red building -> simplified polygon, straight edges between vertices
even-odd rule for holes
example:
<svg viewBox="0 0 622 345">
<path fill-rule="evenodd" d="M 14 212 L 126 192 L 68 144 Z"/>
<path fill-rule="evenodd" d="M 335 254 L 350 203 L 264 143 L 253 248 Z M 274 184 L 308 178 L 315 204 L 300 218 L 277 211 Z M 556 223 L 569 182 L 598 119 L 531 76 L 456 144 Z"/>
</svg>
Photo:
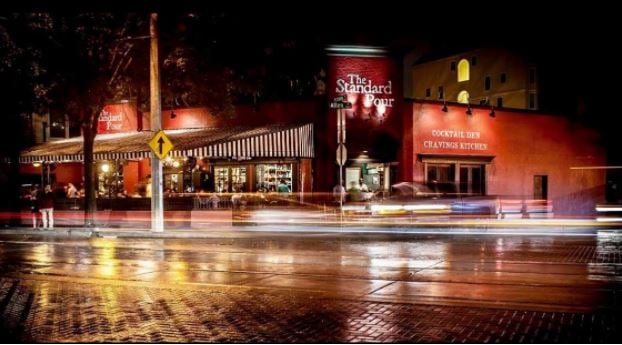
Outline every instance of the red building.
<svg viewBox="0 0 622 345">
<path fill-rule="evenodd" d="M 579 215 L 593 213 L 594 204 L 604 199 L 605 171 L 594 167 L 605 165 L 605 155 L 598 134 L 563 117 L 524 110 L 495 109 L 463 104 L 403 99 L 401 64 L 379 47 L 328 47 L 327 94 L 306 101 L 274 102 L 251 106 L 238 106 L 235 119 L 216 118 L 204 109 L 179 109 L 163 111 L 162 124 L 176 146 L 165 165 L 165 189 L 194 192 L 200 189 L 217 192 L 256 191 L 262 189 L 274 190 L 279 179 L 285 179 L 294 193 L 327 192 L 338 182 L 339 166 L 336 162 L 338 113 L 342 111 L 346 121 L 338 126 L 345 129 L 344 144 L 348 152 L 343 174 L 346 188 L 362 179 L 372 190 L 389 192 L 392 184 L 400 181 L 451 182 L 470 195 L 497 195 L 523 199 L 543 199 L 551 201 L 556 215 Z M 99 175 L 101 197 L 113 196 L 120 188 L 132 193 L 146 180 L 149 170 L 147 141 L 154 134 L 141 128 L 149 128 L 148 114 L 139 114 L 131 103 L 108 105 L 102 114 L 95 149 Z M 32 162 L 55 162 L 55 182 L 80 184 L 81 176 L 81 137 L 43 144 L 22 152 L 23 172 L 46 173 L 43 167 L 32 167 Z M 341 97 L 347 109 L 331 109 L 328 104 Z"/>
</svg>

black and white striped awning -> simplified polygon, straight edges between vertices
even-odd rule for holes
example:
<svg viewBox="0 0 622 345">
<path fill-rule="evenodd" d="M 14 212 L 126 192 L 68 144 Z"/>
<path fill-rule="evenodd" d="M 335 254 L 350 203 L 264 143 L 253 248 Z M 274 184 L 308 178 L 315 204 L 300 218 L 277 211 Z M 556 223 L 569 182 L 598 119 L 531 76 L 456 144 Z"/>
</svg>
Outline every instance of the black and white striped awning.
<svg viewBox="0 0 622 345">
<path fill-rule="evenodd" d="M 273 125 L 254 128 L 213 128 L 166 130 L 165 132 L 174 145 L 174 149 L 169 155 L 176 157 L 191 157 L 221 159 L 284 158 L 314 158 L 313 129 L 313 123 L 304 125 Z M 147 144 L 153 135 L 152 131 L 98 135 L 95 140 L 94 149 L 94 160 L 123 160 L 140 159 L 150 157 L 151 152 Z M 23 151 L 20 157 L 20 162 L 24 163 L 39 162 L 83 162 L 83 146 L 81 137 L 68 139 L 50 142 Z"/>
</svg>

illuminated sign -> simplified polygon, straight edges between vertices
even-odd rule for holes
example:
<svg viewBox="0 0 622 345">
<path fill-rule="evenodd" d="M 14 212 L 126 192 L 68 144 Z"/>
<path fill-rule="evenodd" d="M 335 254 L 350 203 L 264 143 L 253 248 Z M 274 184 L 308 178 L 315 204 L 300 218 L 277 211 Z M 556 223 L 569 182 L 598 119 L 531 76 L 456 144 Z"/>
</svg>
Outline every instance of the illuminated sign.
<svg viewBox="0 0 622 345">
<path fill-rule="evenodd" d="M 130 103 L 120 103 L 116 104 L 110 104 L 105 106 L 102 110 L 98 118 L 98 125 L 97 130 L 98 134 L 111 133 L 128 132 L 137 130 L 139 121 L 137 117 L 137 112 L 134 104 Z"/>
<path fill-rule="evenodd" d="M 383 97 L 381 96 L 392 95 L 392 83 L 389 79 L 386 84 L 375 84 L 372 79 L 361 76 L 361 74 L 348 74 L 345 79 L 337 79 L 336 84 L 337 86 L 335 90 L 337 93 L 356 94 L 360 94 L 364 95 L 363 103 L 365 107 L 375 106 L 378 107 L 392 107 L 395 100 L 393 97 Z"/>
<path fill-rule="evenodd" d="M 449 149 L 460 150 L 481 151 L 485 151 L 489 149 L 487 143 L 467 141 L 468 140 L 477 140 L 481 139 L 481 133 L 478 131 L 443 130 L 432 130 L 431 133 L 433 138 L 440 138 L 437 140 L 429 140 L 423 141 L 423 147 L 427 149 Z"/>
</svg>

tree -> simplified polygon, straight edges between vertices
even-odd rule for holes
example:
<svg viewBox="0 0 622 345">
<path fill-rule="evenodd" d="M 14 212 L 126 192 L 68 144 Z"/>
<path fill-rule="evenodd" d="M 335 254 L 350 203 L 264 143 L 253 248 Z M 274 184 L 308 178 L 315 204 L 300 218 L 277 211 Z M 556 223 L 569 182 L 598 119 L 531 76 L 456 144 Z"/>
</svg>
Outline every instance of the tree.
<svg viewBox="0 0 622 345">
<path fill-rule="evenodd" d="M 19 197 L 19 152 L 32 140 L 23 133 L 30 133 L 28 126 L 30 117 L 33 112 L 45 112 L 50 102 L 49 91 L 55 87 L 55 81 L 49 77 L 47 62 L 46 58 L 54 43 L 50 36 L 52 24 L 51 17 L 45 14 L 12 14 L 0 17 L 0 81 L 0 91 L 3 107 L 2 124 L 0 128 L 0 164 L 2 168 L 0 172 L 0 189 L 7 192 L 8 197 L 1 198 L 0 209 L 10 209 L 17 212 L 20 206 Z M 10 165 L 4 164 L 8 160 Z"/>
<path fill-rule="evenodd" d="M 13 97 L 15 113 L 28 113 L 34 111 L 36 106 L 49 107 L 53 106 L 63 108 L 74 123 L 80 124 L 84 140 L 85 198 L 85 224 L 93 227 L 93 212 L 96 208 L 93 151 L 99 115 L 106 104 L 123 99 L 135 99 L 140 109 L 146 109 L 148 95 L 148 32 L 148 14 L 123 14 L 79 13 L 70 15 L 48 14 L 35 14 L 17 15 L 5 20 L 11 27 L 0 26 L 2 60 L 0 64 L 0 74 L 9 76 L 6 80 L 18 80 L 24 84 L 19 88 L 6 88 L 20 97 Z M 164 83 L 163 92 L 164 105 L 189 106 L 207 106 L 215 115 L 233 115 L 231 96 L 230 71 L 221 65 L 210 64 L 211 60 L 206 57 L 210 49 L 198 50 L 187 45 L 187 31 L 174 29 L 183 26 L 184 20 L 194 20 L 198 17 L 190 15 L 172 15 L 165 23 L 170 34 L 161 35 L 166 41 L 161 51 Z M 12 150 L 16 162 L 22 145 Z M 35 32 L 41 37 L 33 38 Z"/>
<path fill-rule="evenodd" d="M 145 16 L 130 14 L 126 15 L 91 13 L 81 13 L 73 15 L 58 16 L 54 18 L 53 35 L 57 44 L 54 54 L 57 58 L 52 60 L 51 72 L 57 81 L 56 86 L 51 93 L 52 102 L 64 106 L 71 120 L 80 123 L 83 139 L 85 191 L 85 226 L 94 226 L 93 213 L 96 209 L 95 190 L 95 179 L 93 151 L 99 115 L 106 104 L 118 100 L 140 94 L 139 89 L 143 88 L 148 75 L 146 61 L 148 56 L 143 45 L 138 44 L 134 39 L 137 35 L 147 33 Z"/>
</svg>

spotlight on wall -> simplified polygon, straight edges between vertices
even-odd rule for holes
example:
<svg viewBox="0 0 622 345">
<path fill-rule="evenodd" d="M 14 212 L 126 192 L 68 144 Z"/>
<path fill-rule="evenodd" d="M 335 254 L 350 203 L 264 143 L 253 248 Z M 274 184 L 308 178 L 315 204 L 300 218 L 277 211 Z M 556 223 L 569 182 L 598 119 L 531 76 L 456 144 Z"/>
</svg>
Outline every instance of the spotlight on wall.
<svg viewBox="0 0 622 345">
<path fill-rule="evenodd" d="M 445 100 L 443 103 L 443 106 L 441 110 L 444 112 L 448 112 L 448 110 Z"/>
<path fill-rule="evenodd" d="M 491 106 L 491 110 L 489 114 L 491 118 L 492 117 L 495 117 L 496 115 L 496 113 L 494 107 Z"/>
<path fill-rule="evenodd" d="M 170 118 L 173 119 L 177 117 L 176 113 L 173 111 L 171 111 Z"/>
<path fill-rule="evenodd" d="M 470 107 L 470 103 L 467 107 L 466 114 L 468 115 L 472 115 L 472 108 Z"/>
</svg>

